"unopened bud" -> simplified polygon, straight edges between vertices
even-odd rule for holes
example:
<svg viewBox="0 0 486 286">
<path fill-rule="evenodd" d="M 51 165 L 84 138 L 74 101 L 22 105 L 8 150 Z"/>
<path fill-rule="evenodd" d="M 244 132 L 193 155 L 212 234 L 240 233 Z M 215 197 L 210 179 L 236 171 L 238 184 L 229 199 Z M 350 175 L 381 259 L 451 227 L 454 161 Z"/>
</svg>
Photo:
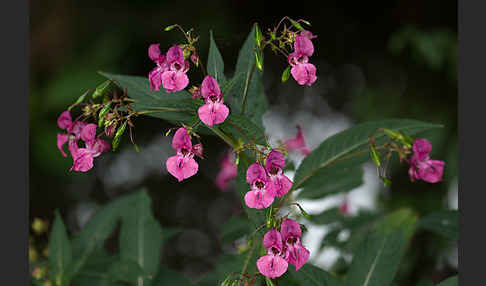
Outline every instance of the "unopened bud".
<svg viewBox="0 0 486 286">
<path fill-rule="evenodd" d="M 293 26 L 300 30 L 304 30 L 304 29 L 298 22 L 293 20 L 294 19 L 288 18 L 290 22 L 291 22 Z"/>
<path fill-rule="evenodd" d="M 255 25 L 255 41 L 258 47 L 261 48 L 261 44 L 263 39 L 263 36 L 260 29 L 259 28 L 258 24 L 256 22 Z"/>
<path fill-rule="evenodd" d="M 164 31 L 170 31 L 176 27 L 176 24 L 168 26 L 165 28 L 164 27 Z"/>
<path fill-rule="evenodd" d="M 202 159 L 204 158 L 203 155 L 203 151 L 204 151 L 203 147 L 201 143 L 197 143 L 199 144 L 194 145 L 192 149 L 192 150 L 194 154 Z"/>
<path fill-rule="evenodd" d="M 255 51 L 254 50 L 255 58 L 255 63 L 257 67 L 260 71 L 263 71 L 263 64 L 262 60 L 261 55 L 259 52 Z"/>
<path fill-rule="evenodd" d="M 291 66 L 287 66 L 287 68 L 283 71 L 281 79 L 282 83 L 284 83 L 288 80 L 290 76 L 290 72 Z"/>
<path fill-rule="evenodd" d="M 375 165 L 379 167 L 381 164 L 379 155 L 377 151 L 374 146 L 375 145 L 370 144 L 369 149 L 370 147 L 370 154 L 371 158 L 375 164 Z"/>
<path fill-rule="evenodd" d="M 127 123 L 127 121 L 125 121 L 121 127 L 117 130 L 114 138 L 112 142 L 112 147 L 113 151 L 115 151 L 119 144 L 121 139 L 121 137 L 125 131 Z"/>
<path fill-rule="evenodd" d="M 197 68 L 199 63 L 199 58 L 197 54 L 196 53 L 195 51 L 191 56 L 191 58 L 190 56 L 192 62 L 196 65 Z"/>
<path fill-rule="evenodd" d="M 385 134 L 386 134 L 391 138 L 396 140 L 401 141 L 403 140 L 403 136 L 400 132 L 384 128 L 383 130 Z"/>
<path fill-rule="evenodd" d="M 102 127 L 105 119 L 105 114 L 109 111 L 111 106 L 111 102 L 107 104 L 103 106 L 103 107 L 100 111 L 98 115 L 99 117 L 98 123 L 98 127 Z"/>
<path fill-rule="evenodd" d="M 93 100 L 94 99 L 98 97 L 103 95 L 108 89 L 110 85 L 111 81 L 112 80 L 107 80 L 98 86 L 92 95 Z"/>
<path fill-rule="evenodd" d="M 88 91 L 86 92 L 79 97 L 78 98 L 75 103 L 73 103 L 70 107 L 69 105 L 68 110 L 70 110 L 77 105 L 84 101 L 84 100 L 88 93 Z"/>
</svg>

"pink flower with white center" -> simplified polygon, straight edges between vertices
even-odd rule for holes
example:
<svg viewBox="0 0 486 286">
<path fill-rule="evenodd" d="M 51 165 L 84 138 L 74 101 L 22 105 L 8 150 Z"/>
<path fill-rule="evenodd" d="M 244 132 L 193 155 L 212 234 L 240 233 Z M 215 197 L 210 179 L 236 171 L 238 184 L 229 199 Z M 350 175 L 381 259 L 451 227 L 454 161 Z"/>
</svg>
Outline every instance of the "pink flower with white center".
<svg viewBox="0 0 486 286">
<path fill-rule="evenodd" d="M 210 126 L 224 122 L 229 114 L 229 109 L 224 103 L 223 95 L 220 90 L 218 83 L 215 79 L 208 75 L 204 79 L 201 86 L 201 95 L 205 101 L 205 104 L 198 109 L 198 114 L 201 121 L 207 125 Z"/>
<path fill-rule="evenodd" d="M 247 168 L 246 179 L 250 186 L 250 191 L 247 192 L 244 198 L 246 204 L 249 208 L 262 209 L 266 208 L 272 204 L 274 200 L 274 196 L 269 188 L 269 183 L 267 175 L 265 170 L 259 163 L 255 162 Z"/>
<path fill-rule="evenodd" d="M 228 151 L 223 158 L 221 162 L 221 168 L 216 178 L 216 184 L 218 188 L 222 191 L 227 191 L 229 183 L 229 181 L 237 177 L 237 166 L 234 161 L 233 154 L 231 151 Z"/>
<path fill-rule="evenodd" d="M 310 86 L 317 80 L 316 73 L 316 67 L 312 64 L 308 62 L 308 58 L 312 55 L 314 51 L 314 47 L 312 43 L 311 38 L 315 37 L 308 31 L 301 31 L 301 34 L 296 35 L 294 45 L 294 51 L 288 57 L 288 63 L 292 66 L 291 73 L 295 80 L 301 85 L 306 85 Z"/>
<path fill-rule="evenodd" d="M 305 138 L 301 128 L 298 124 L 297 129 L 297 133 L 296 137 L 288 139 L 283 143 L 285 144 L 289 152 L 299 152 L 303 154 L 305 156 L 309 154 L 311 152 L 309 148 L 307 147 Z"/>
<path fill-rule="evenodd" d="M 427 139 L 419 138 L 414 140 L 413 147 L 413 154 L 409 160 L 410 164 L 409 175 L 412 182 L 421 179 L 427 182 L 432 183 L 440 182 L 442 179 L 443 171 L 445 163 L 444 161 L 436 160 L 431 160 L 429 157 L 432 147 L 430 143 Z"/>
<path fill-rule="evenodd" d="M 267 172 L 268 176 L 268 183 L 270 192 L 275 196 L 280 197 L 284 195 L 289 191 L 292 186 L 291 180 L 283 174 L 283 169 L 285 165 L 285 158 L 283 154 L 273 149 L 268 155 L 266 159 L 265 168 Z"/>
<path fill-rule="evenodd" d="M 168 172 L 172 175 L 177 178 L 179 182 L 192 176 L 196 174 L 198 170 L 198 166 L 197 162 L 193 158 L 196 153 L 202 155 L 202 145 L 198 144 L 199 146 L 194 149 L 192 144 L 191 139 L 185 128 L 179 128 L 174 135 L 172 143 L 172 147 L 177 151 L 176 155 L 168 158 L 166 162 L 166 167 Z"/>
<path fill-rule="evenodd" d="M 281 225 L 281 234 L 284 244 L 287 248 L 288 253 L 287 262 L 295 266 L 297 271 L 306 263 L 311 253 L 301 244 L 301 231 L 300 226 L 297 221 L 290 219 L 285 219 Z"/>
<path fill-rule="evenodd" d="M 257 261 L 257 267 L 261 274 L 272 279 L 279 277 L 287 271 L 288 267 L 288 263 L 285 258 L 286 256 L 281 234 L 276 229 L 272 229 L 265 234 L 263 241 L 264 248 L 267 250 L 267 255 L 260 257 Z"/>
<path fill-rule="evenodd" d="M 189 68 L 189 62 L 184 59 L 184 55 L 182 50 L 179 46 L 175 45 L 169 49 L 166 55 L 161 54 L 159 47 L 160 44 L 153 44 L 149 46 L 148 52 L 149 56 L 157 65 L 149 74 L 150 90 L 159 90 L 161 85 L 165 88 L 168 93 L 182 90 L 189 84 L 189 80 L 186 74 Z"/>
<path fill-rule="evenodd" d="M 82 130 L 80 135 L 81 139 L 85 142 L 85 148 L 79 148 L 76 141 L 70 141 L 69 148 L 73 157 L 73 165 L 70 170 L 85 172 L 89 170 L 93 167 L 93 158 L 100 156 L 104 152 L 110 150 L 110 144 L 106 141 L 102 139 L 96 138 L 96 124 L 87 124 Z"/>
</svg>

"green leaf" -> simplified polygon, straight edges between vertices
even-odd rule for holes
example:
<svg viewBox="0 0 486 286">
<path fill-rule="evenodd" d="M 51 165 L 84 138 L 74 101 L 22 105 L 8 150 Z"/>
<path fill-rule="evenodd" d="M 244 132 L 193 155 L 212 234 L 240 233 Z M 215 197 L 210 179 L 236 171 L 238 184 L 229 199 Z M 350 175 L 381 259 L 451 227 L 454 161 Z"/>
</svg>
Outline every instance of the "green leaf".
<svg viewBox="0 0 486 286">
<path fill-rule="evenodd" d="M 246 99 L 244 114 L 258 126 L 263 128 L 262 117 L 268 107 L 267 99 L 264 93 L 262 80 L 263 72 L 255 68 L 255 63 L 254 48 L 256 44 L 255 39 L 255 26 L 249 34 L 239 52 L 235 70 L 235 75 L 243 74 L 244 76 L 239 78 L 234 88 L 234 96 L 229 99 L 230 106 L 233 114 L 241 114 L 242 110 L 242 104 L 245 97 Z"/>
<path fill-rule="evenodd" d="M 126 90 L 128 96 L 137 101 L 130 105 L 138 112 L 149 110 L 157 111 L 159 112 L 148 113 L 145 115 L 163 119 L 173 122 L 181 122 L 186 123 L 192 120 L 194 115 L 196 115 L 196 109 L 204 103 L 200 100 L 192 99 L 192 96 L 185 90 L 167 94 L 163 88 L 158 91 L 154 91 L 150 92 L 150 84 L 147 78 L 145 77 L 122 75 L 118 75 L 100 72 L 100 74 L 114 81 L 122 90 Z"/>
<path fill-rule="evenodd" d="M 225 121 L 221 124 L 215 126 L 232 135 L 235 139 L 240 138 L 246 143 L 253 142 L 257 144 L 264 145 L 266 144 L 266 140 L 264 130 L 253 122 L 248 119 L 248 117 L 235 114 L 230 114 Z"/>
<path fill-rule="evenodd" d="M 136 262 L 129 260 L 124 260 L 122 259 L 111 264 L 106 274 L 101 282 L 101 286 L 110 286 L 114 284 L 112 283 L 119 282 L 132 283 L 132 285 L 142 285 L 142 284 L 137 284 L 137 278 L 144 276 L 144 272 Z M 146 283 L 143 283 L 143 285 L 150 285 Z"/>
<path fill-rule="evenodd" d="M 54 221 L 53 226 L 50 237 L 49 244 L 49 255 L 50 273 L 51 279 L 55 281 L 59 285 L 68 285 L 69 281 L 66 278 L 65 274 L 68 267 L 71 263 L 72 259 L 72 251 L 71 246 L 66 230 L 65 226 L 60 215 L 58 211 L 56 211 L 56 215 Z"/>
<path fill-rule="evenodd" d="M 311 215 L 310 221 L 315 224 L 322 225 L 324 225 L 334 223 L 342 220 L 344 216 L 340 213 L 339 208 L 335 207 L 336 208 L 331 208 L 324 211 L 320 213 L 315 215 Z"/>
<path fill-rule="evenodd" d="M 159 267 L 162 242 L 163 235 L 161 227 L 152 214 L 151 201 L 146 192 L 142 190 L 133 195 L 133 200 L 130 200 L 122 215 L 122 226 L 120 236 L 120 256 L 122 260 L 133 261 L 139 265 L 145 275 L 139 275 L 133 283 L 143 280 L 143 285 L 147 285 L 148 281 L 148 277 L 154 277 L 157 273 Z"/>
<path fill-rule="evenodd" d="M 353 286 L 387 286 L 391 284 L 397 271 L 408 241 L 413 233 L 417 217 L 410 210 L 399 210 L 385 217 L 378 223 L 375 231 L 369 232 L 360 245 L 353 258 L 346 280 L 346 285 Z"/>
<path fill-rule="evenodd" d="M 297 285 L 322 286 L 336 286 L 343 285 L 343 282 L 324 270 L 308 263 L 306 263 L 302 268 L 297 271 L 295 271 L 294 267 L 289 267 L 288 271 L 292 278 L 296 280 L 299 284 Z"/>
<path fill-rule="evenodd" d="M 213 33 L 214 32 L 210 31 L 210 43 L 208 59 L 207 68 L 207 73 L 211 76 L 220 84 L 226 81 L 224 74 L 224 64 L 223 59 L 220 53 L 214 40 Z"/>
<path fill-rule="evenodd" d="M 442 127 L 440 125 L 405 119 L 388 119 L 390 120 L 372 121 L 356 125 L 348 129 L 330 137 L 323 142 L 305 158 L 296 172 L 294 179 L 294 183 L 293 188 L 296 189 L 302 186 L 314 176 L 323 176 L 336 172 L 336 168 L 342 169 L 348 167 L 355 167 L 369 160 L 368 149 L 369 137 L 375 133 L 380 128 L 387 128 L 400 131 L 408 135 L 433 128 Z M 373 137 L 377 146 L 383 143 L 385 138 L 382 132 Z"/>
<path fill-rule="evenodd" d="M 458 275 L 451 277 L 443 281 L 436 286 L 457 286 L 459 284 L 458 281 Z"/>
<path fill-rule="evenodd" d="M 443 210 L 431 214 L 425 217 L 420 219 L 418 223 L 418 227 L 424 229 L 434 232 L 447 238 L 453 240 L 458 240 L 459 233 L 458 224 L 459 219 L 459 215 L 457 210 Z"/>
<path fill-rule="evenodd" d="M 181 274 L 173 270 L 163 267 L 159 269 L 157 277 L 154 280 L 153 286 L 178 285 L 176 286 L 187 286 L 194 285 L 191 281 Z"/>
</svg>

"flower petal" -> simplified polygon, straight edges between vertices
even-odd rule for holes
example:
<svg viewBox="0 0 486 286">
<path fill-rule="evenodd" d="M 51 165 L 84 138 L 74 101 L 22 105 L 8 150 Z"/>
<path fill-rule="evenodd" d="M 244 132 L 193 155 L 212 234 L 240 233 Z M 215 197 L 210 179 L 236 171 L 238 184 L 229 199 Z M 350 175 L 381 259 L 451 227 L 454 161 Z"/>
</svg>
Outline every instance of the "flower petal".
<svg viewBox="0 0 486 286">
<path fill-rule="evenodd" d="M 89 124 L 88 124 L 82 129 L 81 134 L 81 138 L 83 141 L 87 143 L 90 142 L 94 140 L 96 136 L 96 132 L 97 126 L 96 124 L 91 123 Z"/>
<path fill-rule="evenodd" d="M 88 125 L 88 123 L 83 121 L 76 121 L 68 128 L 68 132 L 74 134 L 76 139 L 79 139 L 81 135 L 81 133 L 84 128 L 84 127 Z"/>
<path fill-rule="evenodd" d="M 205 99 L 206 99 L 211 96 L 215 96 L 219 98 L 221 95 L 221 93 L 219 85 L 216 80 L 212 77 L 208 75 L 204 79 L 201 85 L 201 96 Z"/>
<path fill-rule="evenodd" d="M 73 156 L 74 160 L 73 166 L 71 167 L 70 171 L 74 170 L 75 171 L 85 172 L 89 170 L 93 167 L 93 157 L 91 151 L 85 148 L 82 148 L 78 149 L 75 156 Z"/>
<path fill-rule="evenodd" d="M 295 37 L 294 48 L 294 52 L 302 56 L 306 56 L 308 57 L 312 56 L 312 55 L 314 51 L 314 47 L 312 41 L 304 34 L 305 35 L 300 34 Z"/>
<path fill-rule="evenodd" d="M 277 249 L 278 249 L 279 253 L 282 249 L 283 245 L 282 241 L 282 237 L 280 233 L 277 229 L 273 228 L 264 235 L 263 241 L 263 245 L 265 249 L 269 250 L 273 247 Z"/>
<path fill-rule="evenodd" d="M 155 90 L 156 91 L 160 90 L 160 86 L 162 85 L 162 75 L 163 71 L 160 67 L 156 67 L 151 71 L 149 72 L 149 76 L 148 76 L 150 83 L 150 91 L 151 91 Z"/>
<path fill-rule="evenodd" d="M 172 175 L 177 178 L 179 182 L 192 176 L 197 173 L 198 169 L 198 164 L 193 158 L 176 155 L 168 158 L 166 162 L 166 167 L 168 172 Z"/>
<path fill-rule="evenodd" d="M 69 109 L 68 111 L 67 109 L 66 111 L 62 112 L 60 116 L 58 117 L 57 122 L 59 128 L 66 130 L 72 125 L 72 120 Z"/>
<path fill-rule="evenodd" d="M 65 133 L 58 133 L 57 136 L 57 146 L 60 151 L 64 157 L 67 157 L 67 155 L 64 151 L 63 149 L 63 145 L 67 142 L 69 138 L 69 134 Z"/>
<path fill-rule="evenodd" d="M 175 45 L 174 45 L 167 51 L 166 58 L 167 64 L 171 70 L 177 71 L 184 68 L 185 63 L 184 62 L 184 56 L 183 51 L 179 46 Z"/>
<path fill-rule="evenodd" d="M 182 90 L 188 85 L 189 81 L 188 77 L 187 76 L 184 72 L 180 71 L 164 71 L 161 76 L 163 88 L 164 87 L 168 93 L 174 92 Z"/>
<path fill-rule="evenodd" d="M 199 106 L 198 113 L 199 117 L 202 122 L 209 126 L 213 126 L 215 124 L 219 124 L 225 121 L 225 120 L 229 114 L 229 110 L 227 106 L 221 103 L 215 102 L 217 103 L 210 102 L 208 102 L 200 107 Z"/>
<path fill-rule="evenodd" d="M 187 132 L 186 128 L 180 127 L 175 133 L 172 142 L 172 147 L 176 150 L 185 149 L 189 152 L 192 148 L 192 145 L 191 138 Z"/>
<path fill-rule="evenodd" d="M 430 183 L 436 183 L 441 181 L 442 179 L 443 171 L 445 163 L 445 162 L 438 160 L 427 160 L 418 170 L 418 174 L 422 180 L 423 180 Z"/>
<path fill-rule="evenodd" d="M 432 149 L 432 145 L 431 144 L 427 139 L 423 138 L 417 138 L 416 140 L 415 138 L 413 145 L 413 149 L 414 155 L 416 155 L 419 161 L 421 161 L 425 159 L 430 153 Z"/>
<path fill-rule="evenodd" d="M 160 58 L 161 54 L 160 47 L 159 49 L 160 44 L 151 44 L 148 49 L 148 54 L 149 58 L 155 62 L 157 62 Z"/>
<path fill-rule="evenodd" d="M 288 241 L 286 240 L 291 237 L 296 237 L 300 238 L 301 236 L 301 231 L 299 223 L 297 221 L 290 219 L 286 219 L 282 222 L 281 227 L 281 234 L 284 241 Z"/>
<path fill-rule="evenodd" d="M 268 181 L 267 180 L 267 176 L 265 170 L 259 163 L 255 162 L 248 167 L 246 174 L 246 178 L 247 182 L 251 185 L 257 180 L 264 182 Z"/>
<path fill-rule="evenodd" d="M 306 263 L 310 255 L 310 254 L 309 250 L 308 250 L 299 243 L 298 243 L 293 246 L 289 248 L 289 252 L 288 263 L 293 265 L 295 266 L 297 271 Z"/>
<path fill-rule="evenodd" d="M 304 155 L 306 155 L 310 153 L 310 149 L 306 146 L 306 142 L 305 137 L 303 133 L 302 129 L 298 124 L 297 129 L 297 133 L 296 137 L 288 139 L 284 143 L 287 147 L 289 151 L 296 151 L 300 152 Z"/>
<path fill-rule="evenodd" d="M 262 190 L 252 190 L 247 192 L 244 198 L 246 204 L 249 208 L 262 209 L 269 207 L 273 202 L 275 198 L 264 189 Z"/>
<path fill-rule="evenodd" d="M 316 80 L 317 79 L 316 74 L 316 69 L 314 65 L 310 63 L 300 63 L 292 67 L 291 71 L 292 77 L 296 80 L 298 84 L 311 86 Z"/>
<path fill-rule="evenodd" d="M 284 195 L 289 191 L 293 184 L 291 180 L 286 176 L 282 174 L 275 176 L 270 176 L 268 186 L 268 188 L 275 196 L 280 197 Z"/>
<path fill-rule="evenodd" d="M 265 167 L 268 173 L 273 168 L 283 169 L 285 166 L 285 158 L 283 154 L 275 150 L 272 150 L 268 155 L 266 159 L 265 166 Z"/>
<path fill-rule="evenodd" d="M 260 257 L 257 261 L 257 267 L 260 273 L 267 277 L 271 278 L 275 278 L 279 277 L 284 274 L 287 270 L 288 268 L 288 264 L 286 260 L 279 256 L 269 255 L 265 255 L 267 256 Z"/>
<path fill-rule="evenodd" d="M 87 144 L 88 148 L 92 153 L 93 158 L 94 157 L 97 157 L 103 153 L 104 152 L 109 151 L 111 147 L 109 142 L 106 141 L 102 139 L 96 139 Z"/>
</svg>

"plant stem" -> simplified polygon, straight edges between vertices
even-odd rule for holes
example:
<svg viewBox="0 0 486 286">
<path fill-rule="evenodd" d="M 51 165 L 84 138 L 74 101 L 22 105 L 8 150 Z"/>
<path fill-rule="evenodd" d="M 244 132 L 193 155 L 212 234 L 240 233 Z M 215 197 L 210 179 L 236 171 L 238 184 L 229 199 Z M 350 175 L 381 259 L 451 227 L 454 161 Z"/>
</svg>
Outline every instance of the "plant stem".
<svg viewBox="0 0 486 286">
<path fill-rule="evenodd" d="M 256 243 L 252 243 L 251 249 L 250 250 L 245 260 L 245 262 L 242 269 L 241 274 L 243 276 L 247 269 L 248 265 L 250 259 L 253 254 L 254 250 L 256 246 Z"/>
<path fill-rule="evenodd" d="M 252 67 L 249 75 L 247 78 L 245 85 L 245 87 L 242 101 L 241 114 L 243 115 L 245 111 L 246 100 L 249 88 L 256 65 L 256 62 Z"/>
</svg>

